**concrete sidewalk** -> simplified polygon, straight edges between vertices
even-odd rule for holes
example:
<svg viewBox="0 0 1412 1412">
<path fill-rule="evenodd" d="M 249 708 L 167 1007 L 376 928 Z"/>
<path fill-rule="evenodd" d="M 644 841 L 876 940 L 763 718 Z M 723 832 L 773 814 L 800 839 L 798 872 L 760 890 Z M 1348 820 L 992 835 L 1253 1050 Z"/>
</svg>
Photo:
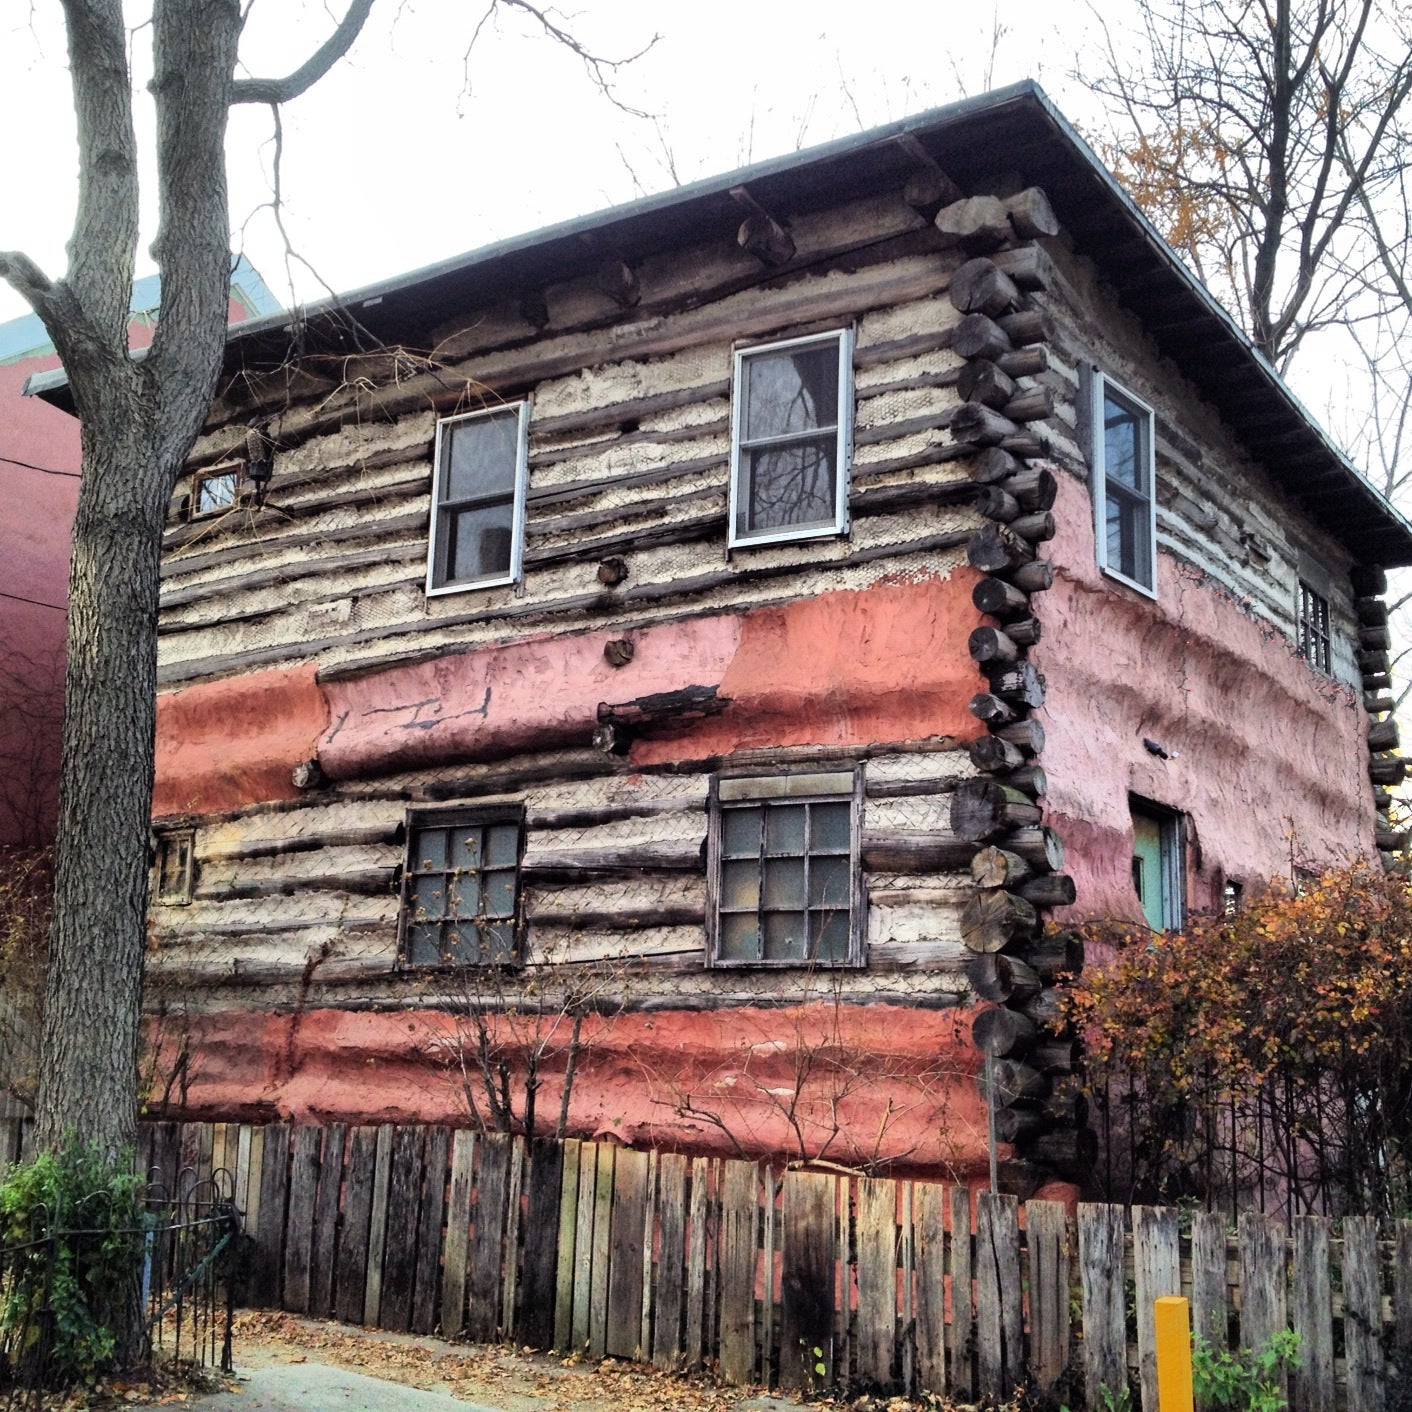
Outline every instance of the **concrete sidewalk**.
<svg viewBox="0 0 1412 1412">
<path fill-rule="evenodd" d="M 206 1412 L 502 1412 L 489 1404 L 467 1401 L 342 1369 L 315 1363 L 276 1365 L 242 1373 L 238 1390 L 205 1395 L 190 1404 Z"/>
</svg>

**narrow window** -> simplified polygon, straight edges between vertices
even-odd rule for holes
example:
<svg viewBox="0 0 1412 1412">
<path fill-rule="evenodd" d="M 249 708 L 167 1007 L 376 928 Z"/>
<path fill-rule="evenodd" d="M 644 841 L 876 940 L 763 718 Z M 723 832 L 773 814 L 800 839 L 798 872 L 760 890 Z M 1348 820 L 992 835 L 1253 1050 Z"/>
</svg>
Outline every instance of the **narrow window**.
<svg viewBox="0 0 1412 1412">
<path fill-rule="evenodd" d="M 523 402 L 448 419 L 439 422 L 433 485 L 427 590 L 429 594 L 514 583 L 521 578 L 529 403 Z"/>
<path fill-rule="evenodd" d="M 216 514 L 233 507 L 237 503 L 243 480 L 243 467 L 238 463 L 229 463 L 195 474 L 189 513 L 191 518 Z"/>
<path fill-rule="evenodd" d="M 1155 593 L 1155 511 L 1154 418 L 1151 409 L 1100 373 L 1093 374 L 1093 484 L 1098 562 L 1106 572 L 1148 593 Z"/>
<path fill-rule="evenodd" d="M 847 530 L 847 488 L 852 406 L 852 332 L 842 331 L 737 352 L 734 385 L 729 544 L 735 545 L 840 534 Z"/>
<path fill-rule="evenodd" d="M 518 816 L 456 811 L 412 816 L 408 825 L 408 852 L 404 875 L 401 955 L 406 965 L 505 965 L 516 960 L 516 927 L 522 826 Z"/>
<path fill-rule="evenodd" d="M 711 922 L 713 963 L 719 965 L 861 965 L 860 906 L 858 901 L 857 796 L 852 772 L 830 774 L 718 782 L 713 823 L 715 906 Z"/>
<path fill-rule="evenodd" d="M 1222 912 L 1225 917 L 1232 917 L 1238 914 L 1243 907 L 1244 887 L 1241 881 L 1234 879 L 1229 879 L 1224 883 L 1222 901 Z"/>
<path fill-rule="evenodd" d="M 1184 923 L 1185 903 L 1185 872 L 1182 830 L 1179 816 L 1160 807 L 1133 799 L 1131 806 L 1133 833 L 1132 880 L 1147 923 L 1155 932 L 1180 928 Z"/>
<path fill-rule="evenodd" d="M 1317 670 L 1327 674 L 1331 672 L 1331 641 L 1329 605 L 1327 599 L 1301 578 L 1299 585 L 1298 641 L 1300 653 L 1309 664 Z"/>
<path fill-rule="evenodd" d="M 194 830 L 177 830 L 160 833 L 156 841 L 156 900 L 162 905 L 183 905 L 192 901 L 193 881 Z"/>
</svg>

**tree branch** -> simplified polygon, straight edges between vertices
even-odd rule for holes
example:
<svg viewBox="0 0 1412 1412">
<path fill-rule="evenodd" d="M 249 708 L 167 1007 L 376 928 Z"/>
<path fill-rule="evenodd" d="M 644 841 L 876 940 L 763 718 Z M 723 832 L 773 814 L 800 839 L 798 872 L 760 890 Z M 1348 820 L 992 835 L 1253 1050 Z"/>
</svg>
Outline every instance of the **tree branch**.
<svg viewBox="0 0 1412 1412">
<path fill-rule="evenodd" d="M 343 19 L 329 39 L 298 69 L 281 79 L 242 79 L 231 83 L 231 104 L 257 103 L 276 104 L 291 101 L 319 81 L 349 50 L 361 31 L 375 0 L 352 0 Z"/>
</svg>

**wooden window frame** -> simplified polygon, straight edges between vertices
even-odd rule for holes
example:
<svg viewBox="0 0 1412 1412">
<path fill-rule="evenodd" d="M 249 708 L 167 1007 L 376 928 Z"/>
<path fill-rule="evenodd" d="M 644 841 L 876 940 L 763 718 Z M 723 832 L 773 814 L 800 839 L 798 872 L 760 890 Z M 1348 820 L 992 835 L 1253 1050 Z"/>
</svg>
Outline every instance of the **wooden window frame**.
<svg viewBox="0 0 1412 1412">
<path fill-rule="evenodd" d="M 1147 403 L 1101 370 L 1093 368 L 1090 377 L 1090 395 L 1087 420 L 1090 432 L 1091 492 L 1094 508 L 1096 562 L 1104 573 L 1149 598 L 1157 599 L 1157 518 L 1155 432 L 1155 413 Z M 1115 481 L 1112 493 L 1122 499 L 1145 508 L 1145 527 L 1151 583 L 1130 577 L 1108 562 L 1107 512 L 1111 481 L 1107 469 L 1107 444 L 1104 410 L 1105 396 L 1110 396 L 1140 418 L 1140 460 L 1145 480 L 1145 487 L 1138 492 Z"/>
<path fill-rule="evenodd" d="M 854 410 L 853 362 L 854 330 L 849 326 L 762 344 L 735 347 L 733 358 L 730 470 L 727 549 L 838 537 L 850 533 L 848 498 Z M 744 441 L 742 420 L 745 403 L 745 380 L 749 363 L 760 356 L 815 345 L 830 345 L 836 346 L 838 361 L 838 416 L 836 435 L 835 515 L 832 522 L 815 522 L 802 526 L 773 527 L 759 532 L 737 532 L 744 460 L 742 453 L 762 445 L 774 444 L 785 445 L 808 438 L 810 432 L 753 442 Z"/>
<path fill-rule="evenodd" d="M 195 868 L 194 848 L 195 828 L 157 830 L 154 840 L 154 868 L 153 893 L 156 904 L 166 906 L 188 906 L 193 899 Z M 166 874 L 165 859 L 170 849 L 183 846 L 186 850 L 184 863 L 177 872 L 178 886 L 171 888 L 163 887 Z"/>
<path fill-rule="evenodd" d="M 1130 795 L 1128 812 L 1133 820 L 1140 816 L 1155 822 L 1159 829 L 1159 862 L 1162 890 L 1163 931 L 1180 930 L 1185 924 L 1187 913 L 1187 880 L 1186 876 L 1187 832 L 1185 816 L 1169 807 L 1137 795 Z"/>
<path fill-rule="evenodd" d="M 430 508 L 425 592 L 428 598 L 479 589 L 517 585 L 522 582 L 528 473 L 528 436 L 531 402 L 526 399 L 441 419 L 437 422 Z M 467 422 L 504 417 L 510 414 L 517 416 L 516 461 L 511 492 L 449 500 L 443 493 L 444 449 L 449 441 L 448 430 Z M 462 580 L 448 580 L 440 575 L 439 564 L 444 515 L 457 511 L 504 503 L 508 499 L 511 506 L 511 545 L 508 572 Z"/>
<path fill-rule="evenodd" d="M 526 841 L 525 810 L 517 804 L 408 809 L 404 819 L 405 845 L 399 896 L 396 969 L 414 973 L 478 969 L 517 969 L 524 964 L 523 866 Z M 407 955 L 407 930 L 410 919 L 415 878 L 422 875 L 414 870 L 414 856 L 420 831 L 430 828 L 453 828 L 459 825 L 484 827 L 496 824 L 514 824 L 518 832 L 515 872 L 515 896 L 512 923 L 512 956 L 507 961 L 475 960 L 444 960 L 440 962 L 412 962 Z"/>
<path fill-rule="evenodd" d="M 245 460 L 231 460 L 193 472 L 191 490 L 187 513 L 188 520 L 213 518 L 239 507 L 248 480 Z M 227 504 L 204 510 L 198 509 L 202 484 L 232 474 L 236 477 L 231 501 Z"/>
<path fill-rule="evenodd" d="M 1332 675 L 1332 616 L 1328 597 L 1301 576 L 1298 581 L 1297 596 L 1297 645 L 1301 656 L 1308 665 L 1325 675 Z M 1321 616 L 1322 623 L 1316 621 Z"/>
<path fill-rule="evenodd" d="M 763 775 L 757 771 L 716 776 L 710 781 L 707 873 L 706 966 L 711 969 L 746 970 L 862 970 L 867 964 L 865 933 L 866 905 L 861 859 L 863 812 L 863 770 L 851 766 L 837 770 Z M 807 957 L 796 959 L 735 959 L 721 956 L 721 886 L 724 815 L 733 807 L 752 807 L 786 802 L 792 804 L 849 803 L 850 811 L 849 955 L 843 960 L 825 961 Z M 825 780 L 835 787 L 819 788 Z"/>
</svg>

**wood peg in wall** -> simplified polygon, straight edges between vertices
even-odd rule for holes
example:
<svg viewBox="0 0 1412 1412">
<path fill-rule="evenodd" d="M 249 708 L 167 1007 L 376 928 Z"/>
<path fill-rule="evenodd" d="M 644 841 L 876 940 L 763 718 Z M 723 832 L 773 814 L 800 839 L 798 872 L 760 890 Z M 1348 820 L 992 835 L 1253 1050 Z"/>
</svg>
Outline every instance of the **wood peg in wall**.
<svg viewBox="0 0 1412 1412">
<path fill-rule="evenodd" d="M 613 557 L 600 562 L 597 572 L 598 581 L 605 586 L 612 587 L 619 585 L 628 578 L 628 568 L 624 559 Z"/>
<path fill-rule="evenodd" d="M 639 303 L 641 293 L 638 278 L 630 266 L 620 259 L 609 259 L 599 266 L 594 277 L 597 288 L 620 307 L 626 309 Z"/>
<path fill-rule="evenodd" d="M 317 790 L 327 785 L 328 780 L 318 760 L 310 759 L 295 764 L 291 776 L 294 787 L 301 790 Z"/>
<path fill-rule="evenodd" d="M 611 723 L 597 725 L 593 733 L 592 739 L 593 747 L 606 755 L 621 756 L 627 754 L 631 744 L 631 733 L 624 727 Z"/>
<path fill-rule="evenodd" d="M 604 658 L 612 667 L 619 668 L 625 666 L 633 660 L 635 650 L 632 640 L 627 638 L 609 640 L 604 647 Z"/>
</svg>

